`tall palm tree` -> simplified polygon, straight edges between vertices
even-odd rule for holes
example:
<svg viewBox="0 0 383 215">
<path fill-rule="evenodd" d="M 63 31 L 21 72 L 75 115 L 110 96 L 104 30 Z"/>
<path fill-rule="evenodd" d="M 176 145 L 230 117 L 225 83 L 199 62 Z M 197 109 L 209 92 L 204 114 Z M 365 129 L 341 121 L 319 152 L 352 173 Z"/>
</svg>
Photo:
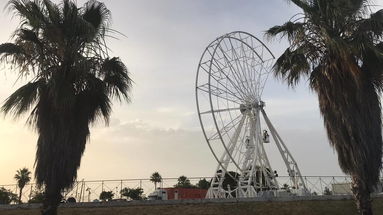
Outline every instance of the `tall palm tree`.
<svg viewBox="0 0 383 215">
<path fill-rule="evenodd" d="M 25 186 L 28 182 L 30 182 L 31 177 L 30 176 L 31 173 L 28 168 L 24 168 L 17 170 L 17 171 L 14 177 L 17 182 L 18 188 L 19 186 L 19 191 L 18 202 L 21 203 L 22 191 Z"/>
<path fill-rule="evenodd" d="M 162 181 L 162 177 L 158 172 L 155 172 L 151 175 L 150 180 L 150 181 L 154 183 L 155 187 L 155 191 L 157 188 L 157 183 L 161 183 Z"/>
<path fill-rule="evenodd" d="M 37 130 L 38 136 L 35 166 L 35 175 L 38 185 L 44 185 L 46 197 L 43 206 L 43 214 L 47 215 L 56 214 L 58 205 L 61 199 L 60 192 L 72 186 L 77 176 L 77 172 L 85 146 L 90 134 L 89 125 L 102 117 L 108 123 L 111 112 L 112 98 L 129 101 L 129 94 L 132 83 L 125 65 L 116 57 L 109 57 L 105 39 L 113 31 L 108 28 L 110 21 L 110 12 L 103 3 L 92 0 L 85 3 L 83 7 L 78 7 L 74 1 L 64 0 L 59 4 L 55 4 L 48 0 L 10 0 L 8 8 L 20 18 L 20 24 L 14 35 L 14 42 L 0 44 L 0 55 L 2 60 L 13 65 L 20 76 L 30 81 L 8 97 L 2 107 L 3 113 L 18 116 L 26 112 L 30 113 L 27 122 Z"/>
<path fill-rule="evenodd" d="M 321 112 L 330 143 L 336 149 L 341 169 L 352 177 L 352 188 L 360 214 L 372 214 L 370 194 L 378 181 L 382 157 L 382 127 L 379 94 L 383 88 L 383 45 L 382 41 L 383 31 L 383 9 L 371 14 L 367 0 L 290 0 L 304 11 L 298 14 L 282 25 L 270 28 L 265 34 L 271 37 L 279 36 L 286 37 L 289 41 L 290 45 L 286 50 L 277 60 L 274 66 L 275 75 L 279 76 L 286 80 L 289 85 L 296 85 L 301 78 L 308 78 L 310 87 L 317 93 Z"/>
</svg>

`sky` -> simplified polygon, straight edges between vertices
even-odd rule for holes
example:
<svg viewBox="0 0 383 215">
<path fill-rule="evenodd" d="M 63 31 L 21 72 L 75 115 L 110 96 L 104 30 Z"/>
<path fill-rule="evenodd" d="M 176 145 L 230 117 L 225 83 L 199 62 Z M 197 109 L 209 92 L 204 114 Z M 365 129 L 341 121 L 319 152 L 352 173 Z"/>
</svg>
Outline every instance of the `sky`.
<svg viewBox="0 0 383 215">
<path fill-rule="evenodd" d="M 209 150 L 201 130 L 196 110 L 195 95 L 195 79 L 199 59 L 206 46 L 217 37 L 229 32 L 239 30 L 248 32 L 263 40 L 276 57 L 287 47 L 287 42 L 283 40 L 266 41 L 263 32 L 270 27 L 283 23 L 300 10 L 283 0 L 162 0 L 103 0 L 112 13 L 112 28 L 127 36 L 116 35 L 119 39 L 109 39 L 108 43 L 112 51 L 111 56 L 119 56 L 127 66 L 134 82 L 131 94 L 133 100 L 130 104 L 114 102 L 110 125 L 106 126 L 101 122 L 92 127 L 90 140 L 83 156 L 78 178 L 87 180 L 110 179 L 148 178 L 153 171 L 158 171 L 164 177 L 176 177 L 183 175 L 191 177 L 212 176 L 217 164 Z M 266 111 L 297 162 L 303 175 L 343 175 L 338 166 L 336 153 L 329 145 L 319 111 L 316 95 L 308 89 L 306 79 L 293 89 L 281 81 L 270 77 L 263 94 L 263 99 L 267 104 Z M 0 115 L 0 143 L 2 152 L 0 158 L 0 184 L 15 184 L 13 177 L 17 169 L 24 167 L 33 169 L 37 135 L 34 130 L 25 124 L 25 118 L 13 119 L 7 116 Z M 5 65 L 0 65 L 0 101 L 2 102 L 27 80 L 16 81 L 16 73 L 9 70 Z M 10 42 L 12 33 L 18 25 L 18 19 L 4 9 L 0 14 L 0 42 Z M 285 171 L 279 157 L 274 152 L 268 155 L 272 165 L 282 176 Z M 4 8 L 7 1 L 0 0 L 0 8 Z M 78 0 L 78 4 L 81 5 L 86 1 Z M 375 1 L 379 5 L 383 2 Z"/>
</svg>

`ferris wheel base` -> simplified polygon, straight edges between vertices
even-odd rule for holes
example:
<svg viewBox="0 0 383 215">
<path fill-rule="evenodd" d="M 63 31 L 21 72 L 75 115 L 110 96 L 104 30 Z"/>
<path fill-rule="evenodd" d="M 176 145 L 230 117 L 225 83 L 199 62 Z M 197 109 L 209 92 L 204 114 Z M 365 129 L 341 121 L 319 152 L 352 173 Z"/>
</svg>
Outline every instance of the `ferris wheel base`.
<svg viewBox="0 0 383 215">
<path fill-rule="evenodd" d="M 211 188 L 210 187 L 207 193 L 206 198 L 207 199 L 222 199 L 243 198 L 267 198 L 265 199 L 283 197 L 306 196 L 311 196 L 310 192 L 304 189 L 282 190 L 283 189 L 275 190 L 255 191 L 254 187 L 250 187 L 250 188 L 243 189 L 245 188 L 239 189 L 237 189 L 233 191 L 228 191 L 223 189 L 215 188 L 217 189 Z"/>
</svg>

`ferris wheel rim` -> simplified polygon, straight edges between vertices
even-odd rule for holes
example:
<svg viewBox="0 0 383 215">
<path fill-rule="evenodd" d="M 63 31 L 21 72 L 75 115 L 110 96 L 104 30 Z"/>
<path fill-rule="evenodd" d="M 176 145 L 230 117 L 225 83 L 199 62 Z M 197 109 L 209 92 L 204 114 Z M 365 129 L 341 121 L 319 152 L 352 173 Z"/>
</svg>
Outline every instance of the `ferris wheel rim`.
<svg viewBox="0 0 383 215">
<path fill-rule="evenodd" d="M 228 154 L 233 164 L 242 172 L 242 169 L 236 161 L 232 156 L 227 147 L 223 137 L 220 130 L 220 125 L 218 125 L 217 119 L 215 115 L 216 110 L 212 103 L 211 84 L 212 71 L 211 69 L 215 54 L 220 44 L 225 38 L 232 39 L 236 40 L 250 48 L 258 57 L 264 64 L 264 60 L 250 45 L 243 41 L 243 39 L 235 37 L 236 34 L 243 34 L 248 36 L 257 41 L 270 55 L 274 59 L 276 59 L 268 47 L 261 41 L 256 37 L 249 33 L 241 31 L 234 31 L 229 33 L 228 33 L 217 38 L 210 43 L 205 49 L 201 57 L 198 65 L 196 81 L 196 99 L 198 114 L 200 122 L 201 127 L 203 131 L 204 136 L 208 144 L 210 150 L 221 168 L 227 172 L 228 172 L 221 162 L 212 146 L 208 136 L 207 137 L 206 131 L 203 120 L 201 115 L 204 113 L 200 109 L 198 87 L 199 76 L 201 71 L 201 63 L 209 49 L 209 48 L 214 47 L 213 53 L 209 53 L 211 56 L 209 68 L 208 78 L 209 94 L 208 92 L 209 97 L 210 109 L 212 118 L 213 118 L 215 129 L 218 134 L 221 143 L 224 149 Z M 246 118 L 244 115 L 240 118 Z M 237 125 L 232 126 L 236 127 Z"/>
</svg>

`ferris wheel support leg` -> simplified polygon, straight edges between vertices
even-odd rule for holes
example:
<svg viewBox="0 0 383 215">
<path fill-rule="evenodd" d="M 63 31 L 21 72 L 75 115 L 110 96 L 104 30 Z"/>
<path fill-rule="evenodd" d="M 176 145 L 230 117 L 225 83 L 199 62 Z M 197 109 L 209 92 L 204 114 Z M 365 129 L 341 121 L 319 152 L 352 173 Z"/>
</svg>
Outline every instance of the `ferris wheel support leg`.
<svg viewBox="0 0 383 215">
<path fill-rule="evenodd" d="M 258 139 L 260 154 L 259 152 L 259 157 L 262 158 L 262 162 L 264 163 L 262 172 L 264 175 L 266 186 L 272 189 L 279 189 L 279 185 L 272 168 L 269 161 L 267 154 L 264 147 L 263 140 L 261 133 L 260 120 L 260 112 L 258 108 L 257 115 L 258 122 L 259 128 L 259 132 L 257 137 Z M 266 170 L 265 168 L 266 166 Z"/>
<path fill-rule="evenodd" d="M 244 115 L 241 119 L 240 123 L 239 123 L 233 136 L 227 147 L 224 147 L 228 150 L 224 152 L 221 157 L 210 186 L 207 193 L 206 198 L 226 198 L 226 190 L 222 187 L 225 176 L 227 172 L 227 168 L 229 164 L 231 156 L 238 142 L 239 137 L 246 118 Z M 227 194 L 230 198 L 231 194 L 231 193 Z M 231 177 L 234 179 L 233 176 L 229 175 Z"/>
<path fill-rule="evenodd" d="M 275 143 L 283 159 L 288 170 L 289 175 L 295 187 L 298 188 L 302 186 L 305 193 L 307 195 L 308 191 L 305 183 L 299 169 L 297 164 L 280 136 L 272 124 L 265 112 L 263 108 L 261 108 L 261 111 L 267 125 L 270 130 L 271 133 Z"/>
</svg>

